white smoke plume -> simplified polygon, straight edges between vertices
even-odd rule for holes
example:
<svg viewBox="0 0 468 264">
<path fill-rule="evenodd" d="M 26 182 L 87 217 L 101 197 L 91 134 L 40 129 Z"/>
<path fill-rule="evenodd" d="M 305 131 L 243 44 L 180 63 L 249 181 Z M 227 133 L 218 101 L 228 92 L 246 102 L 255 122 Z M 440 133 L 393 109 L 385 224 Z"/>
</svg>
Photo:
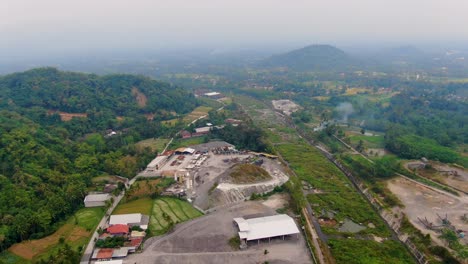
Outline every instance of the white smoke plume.
<svg viewBox="0 0 468 264">
<path fill-rule="evenodd" d="M 354 109 L 351 103 L 347 102 L 343 102 L 345 103 L 341 103 L 336 107 L 336 111 L 342 116 L 342 120 L 345 124 L 346 123 L 348 122 L 348 118 L 353 112 L 354 114 Z"/>
</svg>

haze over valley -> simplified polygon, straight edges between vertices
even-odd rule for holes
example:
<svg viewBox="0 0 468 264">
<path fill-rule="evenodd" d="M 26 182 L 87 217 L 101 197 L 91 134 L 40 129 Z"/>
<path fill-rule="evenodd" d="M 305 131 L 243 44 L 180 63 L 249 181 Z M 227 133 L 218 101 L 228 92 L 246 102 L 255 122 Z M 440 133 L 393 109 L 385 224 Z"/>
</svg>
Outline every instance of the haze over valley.
<svg viewBox="0 0 468 264">
<path fill-rule="evenodd" d="M 459 0 L 333 1 L 217 1 L 211 0 L 189 1 L 109 1 L 7 0 L 0 3 L 0 151 L 0 263 L 152 263 L 420 263 L 466 263 L 468 259 L 468 45 L 467 17 L 468 3 Z"/>
</svg>

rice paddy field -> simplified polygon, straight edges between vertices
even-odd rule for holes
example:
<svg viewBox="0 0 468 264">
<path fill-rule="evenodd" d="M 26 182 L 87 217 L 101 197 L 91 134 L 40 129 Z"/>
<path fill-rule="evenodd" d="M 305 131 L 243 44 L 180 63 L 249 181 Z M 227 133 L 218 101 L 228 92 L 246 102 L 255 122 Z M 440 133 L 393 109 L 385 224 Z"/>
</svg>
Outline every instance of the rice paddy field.
<svg viewBox="0 0 468 264">
<path fill-rule="evenodd" d="M 156 199 L 153 199 L 146 197 L 119 204 L 112 214 L 122 214 L 139 213 L 151 216 L 150 217 L 149 228 L 151 235 L 162 235 L 171 229 L 174 225 L 203 215 L 202 213 L 196 209 L 189 203 L 180 199 L 169 197 L 160 197 Z"/>
<path fill-rule="evenodd" d="M 175 224 L 179 223 L 195 218 L 202 216 L 202 213 L 193 207 L 187 202 L 174 198 L 167 197 L 163 197 L 154 200 L 153 206 L 151 214 L 149 227 L 153 235 L 160 235 L 165 233 Z"/>
</svg>

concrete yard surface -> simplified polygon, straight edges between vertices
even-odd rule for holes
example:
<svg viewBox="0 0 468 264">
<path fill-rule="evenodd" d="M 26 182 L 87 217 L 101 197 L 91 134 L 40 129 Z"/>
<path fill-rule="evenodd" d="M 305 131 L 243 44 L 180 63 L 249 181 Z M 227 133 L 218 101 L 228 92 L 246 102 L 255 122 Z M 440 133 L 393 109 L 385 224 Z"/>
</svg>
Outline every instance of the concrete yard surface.
<svg viewBox="0 0 468 264">
<path fill-rule="evenodd" d="M 270 243 L 266 240 L 259 242 L 249 242 L 249 246 L 246 250 L 233 249 L 229 244 L 229 239 L 237 235 L 238 230 L 232 219 L 236 217 L 265 216 L 277 214 L 274 210 L 264 205 L 259 201 L 249 201 L 244 203 L 224 207 L 210 214 L 176 226 L 174 231 L 165 236 L 151 238 L 145 241 L 143 253 L 130 255 L 123 263 L 151 264 L 156 263 L 171 263 L 175 264 L 184 263 L 202 264 L 207 263 L 262 263 L 266 261 L 270 263 L 311 263 L 310 254 L 307 248 L 303 235 L 286 237 L 285 241 L 279 238 L 272 239 Z M 269 251 L 266 255 L 265 250 Z"/>
</svg>

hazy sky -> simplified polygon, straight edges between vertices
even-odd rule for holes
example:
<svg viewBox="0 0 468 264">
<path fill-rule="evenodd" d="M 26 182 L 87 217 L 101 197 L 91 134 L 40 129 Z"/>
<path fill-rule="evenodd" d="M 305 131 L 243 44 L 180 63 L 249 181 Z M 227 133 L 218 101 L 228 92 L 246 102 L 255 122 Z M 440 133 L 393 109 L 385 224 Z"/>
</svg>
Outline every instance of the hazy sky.
<svg viewBox="0 0 468 264">
<path fill-rule="evenodd" d="M 231 46 L 247 44 L 264 44 L 268 45 L 291 44 L 330 43 L 337 44 L 374 42 L 411 43 L 437 42 L 450 44 L 468 42 L 468 0 L 271 0 L 88 0 L 0 0 L 0 51 L 13 53 L 19 50 L 26 52 L 37 50 L 63 52 L 71 50 L 106 48 L 164 47 L 208 45 Z"/>
</svg>

